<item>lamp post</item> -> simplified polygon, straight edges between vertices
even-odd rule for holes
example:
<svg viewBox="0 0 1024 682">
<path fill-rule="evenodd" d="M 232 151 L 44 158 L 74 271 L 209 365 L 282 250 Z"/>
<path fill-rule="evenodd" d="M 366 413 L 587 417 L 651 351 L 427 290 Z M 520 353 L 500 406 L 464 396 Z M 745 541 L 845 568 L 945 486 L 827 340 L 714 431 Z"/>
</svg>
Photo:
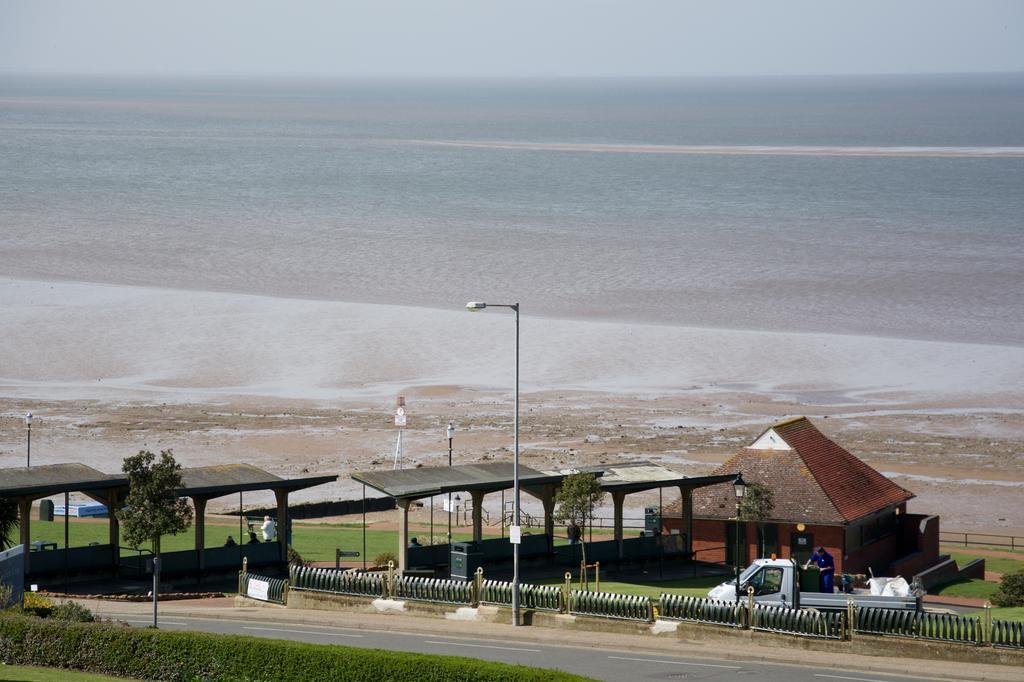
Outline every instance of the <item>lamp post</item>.
<svg viewBox="0 0 1024 682">
<path fill-rule="evenodd" d="M 510 532 L 513 548 L 513 578 L 512 595 L 513 625 L 520 626 L 519 536 L 520 520 L 519 444 L 519 402 L 520 312 L 520 307 L 518 302 L 511 304 L 490 304 L 482 302 L 468 302 L 466 308 L 472 312 L 478 312 L 489 307 L 498 307 L 509 308 L 515 312 L 515 391 L 514 414 L 514 452 L 513 475 L 514 490 L 513 499 L 513 508 L 514 530 Z"/>
<path fill-rule="evenodd" d="M 452 448 L 453 438 L 455 431 L 454 423 L 448 422 L 446 433 L 448 442 L 448 466 L 452 468 Z M 451 550 L 452 540 L 452 498 L 451 491 L 448 494 L 448 536 L 449 551 Z"/>
<path fill-rule="evenodd" d="M 31 429 L 33 420 L 33 416 L 31 412 L 27 412 L 25 419 L 27 428 L 27 447 L 26 466 L 30 468 L 31 448 Z"/>
<path fill-rule="evenodd" d="M 733 482 L 736 499 L 736 524 L 735 528 L 736 536 L 735 573 L 735 589 L 736 603 L 738 604 L 740 600 L 740 564 L 741 542 L 740 517 L 740 511 L 741 503 L 746 491 L 746 484 L 739 472 Z"/>
</svg>

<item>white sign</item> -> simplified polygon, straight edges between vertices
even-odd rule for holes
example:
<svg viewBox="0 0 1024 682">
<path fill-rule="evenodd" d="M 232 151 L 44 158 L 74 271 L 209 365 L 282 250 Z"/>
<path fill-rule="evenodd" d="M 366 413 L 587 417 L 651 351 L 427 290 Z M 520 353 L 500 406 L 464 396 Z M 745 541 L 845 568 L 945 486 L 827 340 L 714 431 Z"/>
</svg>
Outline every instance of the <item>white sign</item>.
<svg viewBox="0 0 1024 682">
<path fill-rule="evenodd" d="M 403 428 L 406 424 L 406 418 L 405 409 L 402 407 L 397 407 L 395 413 L 395 425 Z"/>
<path fill-rule="evenodd" d="M 444 499 L 443 500 L 443 511 L 448 512 L 450 512 L 449 513 L 453 511 L 451 501 L 446 498 Z"/>
<path fill-rule="evenodd" d="M 510 534 L 509 533 L 510 544 L 521 544 L 521 526 L 511 525 L 509 528 Z"/>
<path fill-rule="evenodd" d="M 267 601 L 269 600 L 269 582 L 257 579 L 250 579 L 248 583 L 247 592 L 247 596 L 256 599 Z"/>
</svg>

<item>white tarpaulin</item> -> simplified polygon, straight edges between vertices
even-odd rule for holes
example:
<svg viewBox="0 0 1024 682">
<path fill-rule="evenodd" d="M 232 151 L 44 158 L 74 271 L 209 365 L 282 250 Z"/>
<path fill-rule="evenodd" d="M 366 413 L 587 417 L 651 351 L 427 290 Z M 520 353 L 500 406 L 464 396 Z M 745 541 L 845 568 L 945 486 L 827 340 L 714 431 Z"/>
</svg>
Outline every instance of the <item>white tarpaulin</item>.
<svg viewBox="0 0 1024 682">
<path fill-rule="evenodd" d="M 247 592 L 247 596 L 256 599 L 267 601 L 269 600 L 269 582 L 257 579 L 250 579 L 248 583 Z"/>
<path fill-rule="evenodd" d="M 906 597 L 910 596 L 910 588 L 906 580 L 898 576 L 894 578 L 871 578 L 868 582 L 871 596 L 885 596 Z"/>
</svg>

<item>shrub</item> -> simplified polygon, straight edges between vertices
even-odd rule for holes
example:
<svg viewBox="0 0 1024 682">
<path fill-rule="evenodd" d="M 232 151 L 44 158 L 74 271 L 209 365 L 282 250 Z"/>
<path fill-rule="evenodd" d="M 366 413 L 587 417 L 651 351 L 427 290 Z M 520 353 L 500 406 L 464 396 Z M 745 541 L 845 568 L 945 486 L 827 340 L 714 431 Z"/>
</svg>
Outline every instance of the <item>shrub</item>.
<svg viewBox="0 0 1024 682">
<path fill-rule="evenodd" d="M 300 553 L 291 546 L 288 546 L 287 554 L 288 564 L 299 567 L 305 567 L 310 566 L 312 562 L 304 560 Z"/>
<path fill-rule="evenodd" d="M 7 608 L 14 605 L 13 594 L 14 596 L 14 590 L 13 586 L 1 583 L 0 584 L 0 610 Z"/>
<path fill-rule="evenodd" d="M 54 606 L 53 602 L 37 593 L 26 591 L 24 595 L 24 612 L 32 614 L 44 618 L 49 617 L 53 610 Z"/>
<path fill-rule="evenodd" d="M 571 682 L 585 679 L 560 672 L 454 657 L 406 653 L 192 632 L 178 632 L 124 627 L 95 623 L 62 623 L 19 616 L 0 616 L 0 661 L 12 664 L 76 669 L 97 673 L 172 682 L 196 679 L 299 682 L 338 679 L 373 682 L 382 680 L 435 682 L 479 680 L 485 682 Z"/>
<path fill-rule="evenodd" d="M 999 589 L 992 595 L 991 600 L 993 605 L 1001 607 L 1011 607 L 1024 606 L 1024 570 L 1020 570 L 1015 573 L 1005 574 L 1002 578 Z"/>
<path fill-rule="evenodd" d="M 51 618 L 62 621 L 87 623 L 94 622 L 95 618 L 89 609 L 73 601 L 68 601 L 57 606 L 52 609 Z"/>
<path fill-rule="evenodd" d="M 381 552 L 374 559 L 374 566 L 387 566 L 389 561 L 393 561 L 397 565 L 398 562 L 396 554 L 392 552 Z"/>
</svg>

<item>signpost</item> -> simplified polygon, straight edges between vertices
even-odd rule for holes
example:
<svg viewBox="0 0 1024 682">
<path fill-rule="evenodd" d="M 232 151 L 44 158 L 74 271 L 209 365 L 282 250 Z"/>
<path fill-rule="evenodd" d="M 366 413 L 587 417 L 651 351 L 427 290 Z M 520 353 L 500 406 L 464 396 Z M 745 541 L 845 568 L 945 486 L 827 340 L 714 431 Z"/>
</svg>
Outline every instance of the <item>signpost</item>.
<svg viewBox="0 0 1024 682">
<path fill-rule="evenodd" d="M 403 459 L 403 432 L 406 425 L 405 399 L 404 396 L 398 396 L 396 400 L 396 405 L 394 421 L 396 426 L 399 428 L 399 432 L 395 451 L 393 469 L 399 469 L 404 468 Z"/>
<path fill-rule="evenodd" d="M 336 549 L 336 568 L 340 568 L 341 557 L 351 558 L 360 557 L 361 555 L 359 551 L 345 551 L 340 549 Z"/>
</svg>

